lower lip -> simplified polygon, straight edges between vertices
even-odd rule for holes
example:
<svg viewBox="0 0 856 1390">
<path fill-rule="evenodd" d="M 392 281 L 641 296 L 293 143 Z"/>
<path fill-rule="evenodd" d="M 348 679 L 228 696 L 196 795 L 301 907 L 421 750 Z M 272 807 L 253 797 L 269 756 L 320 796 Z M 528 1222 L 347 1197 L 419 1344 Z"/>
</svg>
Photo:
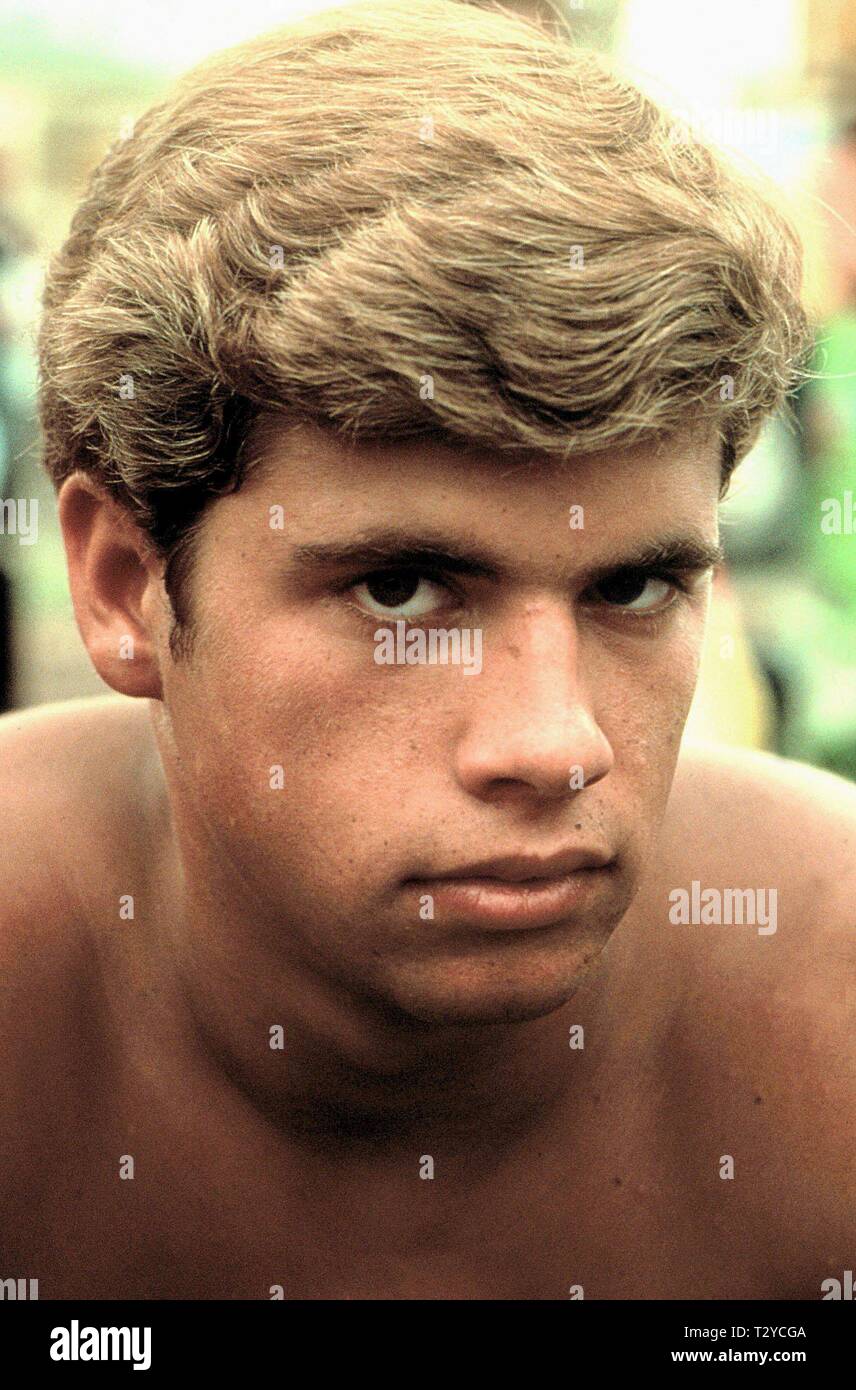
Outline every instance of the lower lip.
<svg viewBox="0 0 856 1390">
<path fill-rule="evenodd" d="M 421 895 L 430 894 L 433 899 L 436 916 L 443 921 L 500 929 L 535 928 L 554 925 L 588 905 L 592 897 L 603 884 L 607 866 L 577 870 L 560 878 L 531 880 L 527 882 L 510 882 L 494 878 L 423 880 L 415 882 Z"/>
</svg>

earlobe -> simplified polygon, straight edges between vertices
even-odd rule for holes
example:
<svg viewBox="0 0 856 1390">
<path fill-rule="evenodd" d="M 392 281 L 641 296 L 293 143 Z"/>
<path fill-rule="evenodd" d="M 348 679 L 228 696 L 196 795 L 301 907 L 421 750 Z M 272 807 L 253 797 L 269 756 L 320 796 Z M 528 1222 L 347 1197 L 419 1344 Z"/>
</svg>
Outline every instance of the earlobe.
<svg viewBox="0 0 856 1390">
<path fill-rule="evenodd" d="M 160 605 L 152 602 L 153 588 L 160 584 L 159 569 L 149 541 L 125 509 L 83 472 L 77 470 L 64 481 L 58 494 L 58 509 L 67 561 L 70 588 L 77 624 L 96 671 L 111 688 L 126 695 L 162 699 L 158 634 Z"/>
</svg>

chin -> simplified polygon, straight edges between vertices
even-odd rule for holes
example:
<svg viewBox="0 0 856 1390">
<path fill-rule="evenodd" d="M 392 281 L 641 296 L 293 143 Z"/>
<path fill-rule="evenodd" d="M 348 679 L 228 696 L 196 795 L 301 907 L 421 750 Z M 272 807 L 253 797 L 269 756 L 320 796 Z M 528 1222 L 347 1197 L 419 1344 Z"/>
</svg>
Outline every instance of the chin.
<svg viewBox="0 0 856 1390">
<path fill-rule="evenodd" d="M 561 998 L 534 1000 L 511 999 L 507 1000 L 487 999 L 476 1001 L 460 1001 L 444 1008 L 439 1001 L 436 1005 L 415 1006 L 410 1012 L 410 1017 L 419 1022 L 431 1025 L 484 1026 L 526 1022 L 547 1016 L 561 1008 L 573 995 L 573 989 Z"/>
<path fill-rule="evenodd" d="M 605 942 L 582 950 L 577 945 L 572 960 L 554 959 L 538 968 L 531 955 L 515 964 L 509 951 L 489 960 L 463 961 L 432 962 L 432 968 L 415 969 L 386 982 L 385 998 L 398 1012 L 413 1021 L 433 1025 L 486 1025 L 529 1021 L 551 1014 L 568 1003 L 596 965 Z"/>
</svg>

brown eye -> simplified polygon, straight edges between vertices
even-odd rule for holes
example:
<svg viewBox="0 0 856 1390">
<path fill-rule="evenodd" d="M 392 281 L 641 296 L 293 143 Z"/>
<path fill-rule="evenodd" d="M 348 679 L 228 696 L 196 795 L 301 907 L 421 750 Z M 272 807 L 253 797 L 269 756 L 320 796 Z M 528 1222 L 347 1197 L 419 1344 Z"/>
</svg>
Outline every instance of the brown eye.
<svg viewBox="0 0 856 1390">
<path fill-rule="evenodd" d="M 420 577 L 416 571 L 396 571 L 368 578 L 364 583 L 365 590 L 377 604 L 387 607 L 398 607 L 413 598 L 419 587 Z"/>
<path fill-rule="evenodd" d="M 370 575 L 359 583 L 353 585 L 351 591 L 358 605 L 371 615 L 380 618 L 409 620 L 414 621 L 427 616 L 430 612 L 441 609 L 448 600 L 449 594 L 445 586 L 428 578 L 416 569 L 399 569 Z"/>
<path fill-rule="evenodd" d="M 628 570 L 619 572 L 598 584 L 595 591 L 599 597 L 609 605 L 635 612 L 651 612 L 668 606 L 676 587 L 669 579 L 641 571 Z"/>
</svg>

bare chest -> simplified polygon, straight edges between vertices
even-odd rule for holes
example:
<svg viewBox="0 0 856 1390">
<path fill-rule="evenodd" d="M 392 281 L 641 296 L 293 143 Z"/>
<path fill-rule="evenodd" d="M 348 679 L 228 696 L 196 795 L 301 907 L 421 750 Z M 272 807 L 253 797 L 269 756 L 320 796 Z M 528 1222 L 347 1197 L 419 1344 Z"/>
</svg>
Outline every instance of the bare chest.
<svg viewBox="0 0 856 1390">
<path fill-rule="evenodd" d="M 523 1299 L 768 1298 L 800 1295 L 778 1287 L 764 1260 L 763 1239 L 734 1213 L 720 1213 L 664 1138 L 662 1098 L 653 1093 L 594 1098 L 574 1133 L 546 1135 L 501 1158 L 484 1145 L 468 1157 L 446 1149 L 441 1135 L 426 1133 L 423 1144 L 375 1167 L 339 1160 L 266 1154 L 230 1126 L 230 1117 L 191 1095 L 165 1113 L 135 1111 L 133 1122 L 117 1123 L 111 1106 L 87 1132 L 82 1128 L 52 1151 L 48 1180 L 33 1183 L 12 1250 L 21 1268 L 5 1270 L 4 1277 L 39 1278 L 42 1297 L 219 1299 Z"/>
</svg>

